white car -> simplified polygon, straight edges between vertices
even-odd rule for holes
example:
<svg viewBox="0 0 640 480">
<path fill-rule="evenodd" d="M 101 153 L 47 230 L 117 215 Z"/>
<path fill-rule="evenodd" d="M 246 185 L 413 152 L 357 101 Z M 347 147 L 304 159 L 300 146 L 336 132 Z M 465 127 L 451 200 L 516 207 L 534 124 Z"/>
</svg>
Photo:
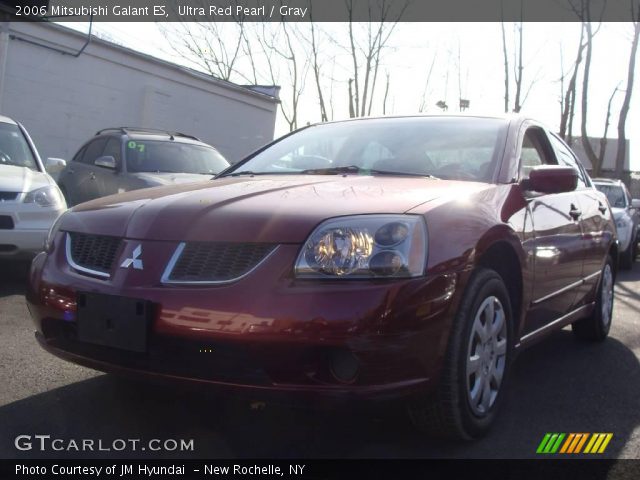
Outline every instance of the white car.
<svg viewBox="0 0 640 480">
<path fill-rule="evenodd" d="M 0 116 L 0 260 L 9 259 L 28 259 L 43 250 L 43 244 L 49 230 L 58 217 L 67 209 L 66 203 L 55 181 L 47 172 L 31 139 L 23 126 L 9 118 Z M 54 171 L 64 168 L 64 160 L 51 158 L 47 160 L 47 167 Z"/>
<path fill-rule="evenodd" d="M 619 180 L 603 179 L 593 179 L 594 185 L 597 189 L 605 194 L 609 202 L 615 222 L 618 234 L 619 246 L 619 254 L 620 264 L 622 268 L 631 269 L 637 253 L 638 233 L 638 228 L 640 217 L 640 206 L 637 200 L 633 200 L 628 190 L 623 182 Z"/>
</svg>

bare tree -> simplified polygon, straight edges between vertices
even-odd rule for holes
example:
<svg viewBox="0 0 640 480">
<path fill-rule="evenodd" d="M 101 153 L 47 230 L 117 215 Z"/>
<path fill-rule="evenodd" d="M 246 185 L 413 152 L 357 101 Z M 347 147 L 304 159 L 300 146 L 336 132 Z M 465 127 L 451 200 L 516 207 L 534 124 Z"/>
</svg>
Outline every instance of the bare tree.
<svg viewBox="0 0 640 480">
<path fill-rule="evenodd" d="M 584 28 L 581 24 L 581 30 L 580 39 L 575 61 L 574 61 L 572 74 L 566 89 L 567 90 L 562 92 L 563 96 L 560 126 L 560 137 L 572 144 L 572 136 L 573 120 L 575 112 L 575 103 L 577 79 L 580 65 L 583 58 L 583 52 L 586 46 L 584 42 Z"/>
<path fill-rule="evenodd" d="M 508 55 L 505 32 L 504 21 L 501 21 L 502 43 L 503 47 L 504 67 L 505 74 L 504 77 L 505 90 L 504 97 L 504 110 L 506 114 L 509 110 L 509 66 Z M 503 17 L 503 5 L 501 2 L 501 20 Z"/>
<path fill-rule="evenodd" d="M 569 5 L 581 22 L 582 28 L 581 38 L 582 35 L 585 43 L 584 50 L 584 61 L 581 98 L 581 118 L 580 131 L 581 143 L 586 155 L 592 165 L 592 175 L 596 176 L 600 175 L 605 156 L 605 152 L 607 144 L 606 136 L 608 132 L 608 127 L 612 100 L 617 91 L 617 86 L 610 98 L 605 123 L 604 141 L 601 139 L 598 153 L 596 153 L 588 135 L 587 126 L 589 98 L 588 93 L 593 50 L 594 39 L 600 29 L 602 24 L 601 20 L 604 13 L 606 2 L 603 3 L 600 12 L 598 26 L 594 29 L 592 23 L 591 0 L 569 0 Z M 580 48 L 578 54 L 580 56 Z"/>
<path fill-rule="evenodd" d="M 512 53 L 513 57 L 513 78 L 515 90 L 512 111 L 517 113 L 521 111 L 527 99 L 533 88 L 540 78 L 542 68 L 539 69 L 536 74 L 525 89 L 524 74 L 526 66 L 524 62 L 524 25 L 522 20 L 513 24 L 513 35 L 515 46 Z M 504 22 L 501 22 L 502 43 L 504 70 L 504 108 L 505 112 L 509 111 L 511 81 L 509 67 L 509 50 L 507 44 L 507 37 Z M 523 0 L 520 0 L 520 14 L 522 19 L 523 5 Z M 501 3 L 501 15 L 502 13 L 502 5 Z"/>
<path fill-rule="evenodd" d="M 633 27 L 634 28 L 629 59 L 626 90 L 622 106 L 619 114 L 618 127 L 618 136 L 616 158 L 616 177 L 621 179 L 626 155 L 626 140 L 625 127 L 630 105 L 634 80 L 635 62 L 640 32 L 640 4 L 632 2 L 631 9 L 634 20 Z"/>
<path fill-rule="evenodd" d="M 328 119 L 325 103 L 320 72 L 320 63 L 318 57 L 318 46 L 315 26 L 313 20 L 312 2 L 309 0 L 308 5 L 309 10 L 310 40 L 312 65 L 317 92 L 321 121 L 325 123 Z"/>
<path fill-rule="evenodd" d="M 281 84 L 283 79 L 290 89 L 288 97 L 283 98 L 280 104 L 282 114 L 291 131 L 298 129 L 298 109 L 301 96 L 303 92 L 310 63 L 309 58 L 309 52 L 296 47 L 301 45 L 294 41 L 292 37 L 298 38 L 299 32 L 291 32 L 297 27 L 284 21 L 277 24 L 270 32 L 267 27 L 268 23 L 262 23 L 262 34 L 257 38 L 261 45 L 266 62 L 270 81 L 274 84 Z M 282 75 L 281 69 L 285 69 L 286 79 Z"/>
<path fill-rule="evenodd" d="M 183 22 L 171 27 L 162 26 L 161 30 L 176 54 L 193 60 L 195 64 L 217 78 L 229 81 L 238 76 L 244 79 L 244 73 L 238 69 L 238 62 L 245 52 L 248 41 L 245 35 L 245 23 L 243 17 L 235 17 L 234 22 Z"/>
<path fill-rule="evenodd" d="M 605 120 L 605 124 L 604 128 L 603 135 L 600 140 L 599 145 L 598 160 L 597 162 L 598 168 L 597 172 L 594 168 L 592 171 L 595 176 L 599 176 L 601 167 L 603 165 L 607 146 L 608 140 L 607 136 L 610 123 L 611 107 L 614 98 L 619 89 L 617 85 L 608 101 L 608 105 Z"/>
<path fill-rule="evenodd" d="M 521 111 L 522 106 L 521 101 L 522 84 L 524 67 L 523 66 L 523 23 L 521 20 L 518 26 L 515 27 L 518 32 L 517 36 L 518 40 L 518 50 L 517 54 L 514 52 L 516 59 L 517 67 L 513 66 L 516 68 L 514 74 L 516 91 L 513 111 L 517 113 Z M 521 8 L 522 6 L 522 0 L 521 1 Z"/>
<path fill-rule="evenodd" d="M 425 81 L 425 84 L 419 107 L 419 112 L 421 113 L 425 111 L 427 107 L 428 103 L 428 96 L 430 81 L 434 67 L 437 56 L 437 50 L 433 56 Z"/>
<path fill-rule="evenodd" d="M 384 95 L 383 100 L 383 106 L 382 110 L 384 116 L 386 113 L 386 107 L 389 90 L 390 80 L 390 76 L 389 72 L 386 72 L 386 83 Z"/>
<path fill-rule="evenodd" d="M 373 6 L 371 2 L 366 3 L 369 20 L 365 25 L 365 35 L 358 35 L 354 22 L 355 0 L 345 0 L 348 16 L 348 35 L 349 43 L 348 50 L 351 56 L 352 70 L 349 93 L 350 115 L 355 116 L 363 116 L 371 113 L 377 77 L 383 51 L 387 46 L 390 38 L 404 12 L 408 5 L 408 0 L 402 0 L 402 4 L 395 0 L 378 0 Z M 374 8 L 378 10 L 374 13 Z"/>
</svg>

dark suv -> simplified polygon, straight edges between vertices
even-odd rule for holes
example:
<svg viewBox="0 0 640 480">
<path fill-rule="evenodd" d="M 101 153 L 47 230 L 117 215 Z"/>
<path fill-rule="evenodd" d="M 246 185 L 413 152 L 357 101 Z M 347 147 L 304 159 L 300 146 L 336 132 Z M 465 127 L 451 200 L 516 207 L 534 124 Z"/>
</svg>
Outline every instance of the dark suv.
<svg viewBox="0 0 640 480">
<path fill-rule="evenodd" d="M 59 176 L 58 183 L 68 203 L 73 205 L 104 196 L 149 187 L 206 180 L 228 167 L 229 163 L 216 149 L 193 136 L 175 132 L 127 127 L 106 128 L 97 132 L 94 138 L 83 145 Z"/>
</svg>

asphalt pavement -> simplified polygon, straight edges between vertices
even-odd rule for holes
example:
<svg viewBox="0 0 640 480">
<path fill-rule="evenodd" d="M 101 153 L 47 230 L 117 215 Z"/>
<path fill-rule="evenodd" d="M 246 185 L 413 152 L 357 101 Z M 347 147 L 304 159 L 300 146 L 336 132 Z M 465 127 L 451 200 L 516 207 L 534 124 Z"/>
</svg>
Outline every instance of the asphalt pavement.
<svg viewBox="0 0 640 480">
<path fill-rule="evenodd" d="M 33 326 L 24 301 L 25 266 L 0 263 L 0 458 L 171 458 L 535 458 L 537 447 L 546 432 L 612 432 L 613 438 L 601 458 L 640 458 L 640 265 L 636 263 L 632 272 L 620 272 L 616 286 L 614 318 L 610 338 L 600 344 L 585 344 L 576 340 L 569 329 L 565 329 L 520 354 L 515 365 L 503 411 L 489 436 L 473 442 L 445 443 L 428 438 L 414 431 L 403 413 L 394 409 L 373 409 L 360 405 L 321 409 L 255 403 L 217 395 L 205 389 L 186 389 L 127 380 L 67 363 L 43 351 L 33 338 Z M 113 445 L 113 439 L 193 439 L 194 450 L 189 452 L 113 451 L 96 452 L 19 450 L 14 445 L 16 436 L 41 434 L 68 440 L 91 439 Z"/>
</svg>

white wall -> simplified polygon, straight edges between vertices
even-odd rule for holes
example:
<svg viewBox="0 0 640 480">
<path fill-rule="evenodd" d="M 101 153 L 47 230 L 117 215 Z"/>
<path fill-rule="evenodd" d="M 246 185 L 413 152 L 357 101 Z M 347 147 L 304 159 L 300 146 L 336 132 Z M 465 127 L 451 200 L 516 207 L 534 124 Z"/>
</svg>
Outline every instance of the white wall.
<svg viewBox="0 0 640 480">
<path fill-rule="evenodd" d="M 3 88 L 0 99 L 0 113 L 21 122 L 29 131 L 43 158 L 58 157 L 69 160 L 80 146 L 101 128 L 119 126 L 132 126 L 167 129 L 194 135 L 215 146 L 231 161 L 236 161 L 273 138 L 278 103 L 273 98 L 138 53 L 94 38 L 78 58 L 10 37 L 3 76 Z M 9 23 L 10 36 L 43 43 L 71 52 L 77 52 L 84 43 L 86 36 L 62 27 L 49 24 L 23 23 Z"/>
</svg>

